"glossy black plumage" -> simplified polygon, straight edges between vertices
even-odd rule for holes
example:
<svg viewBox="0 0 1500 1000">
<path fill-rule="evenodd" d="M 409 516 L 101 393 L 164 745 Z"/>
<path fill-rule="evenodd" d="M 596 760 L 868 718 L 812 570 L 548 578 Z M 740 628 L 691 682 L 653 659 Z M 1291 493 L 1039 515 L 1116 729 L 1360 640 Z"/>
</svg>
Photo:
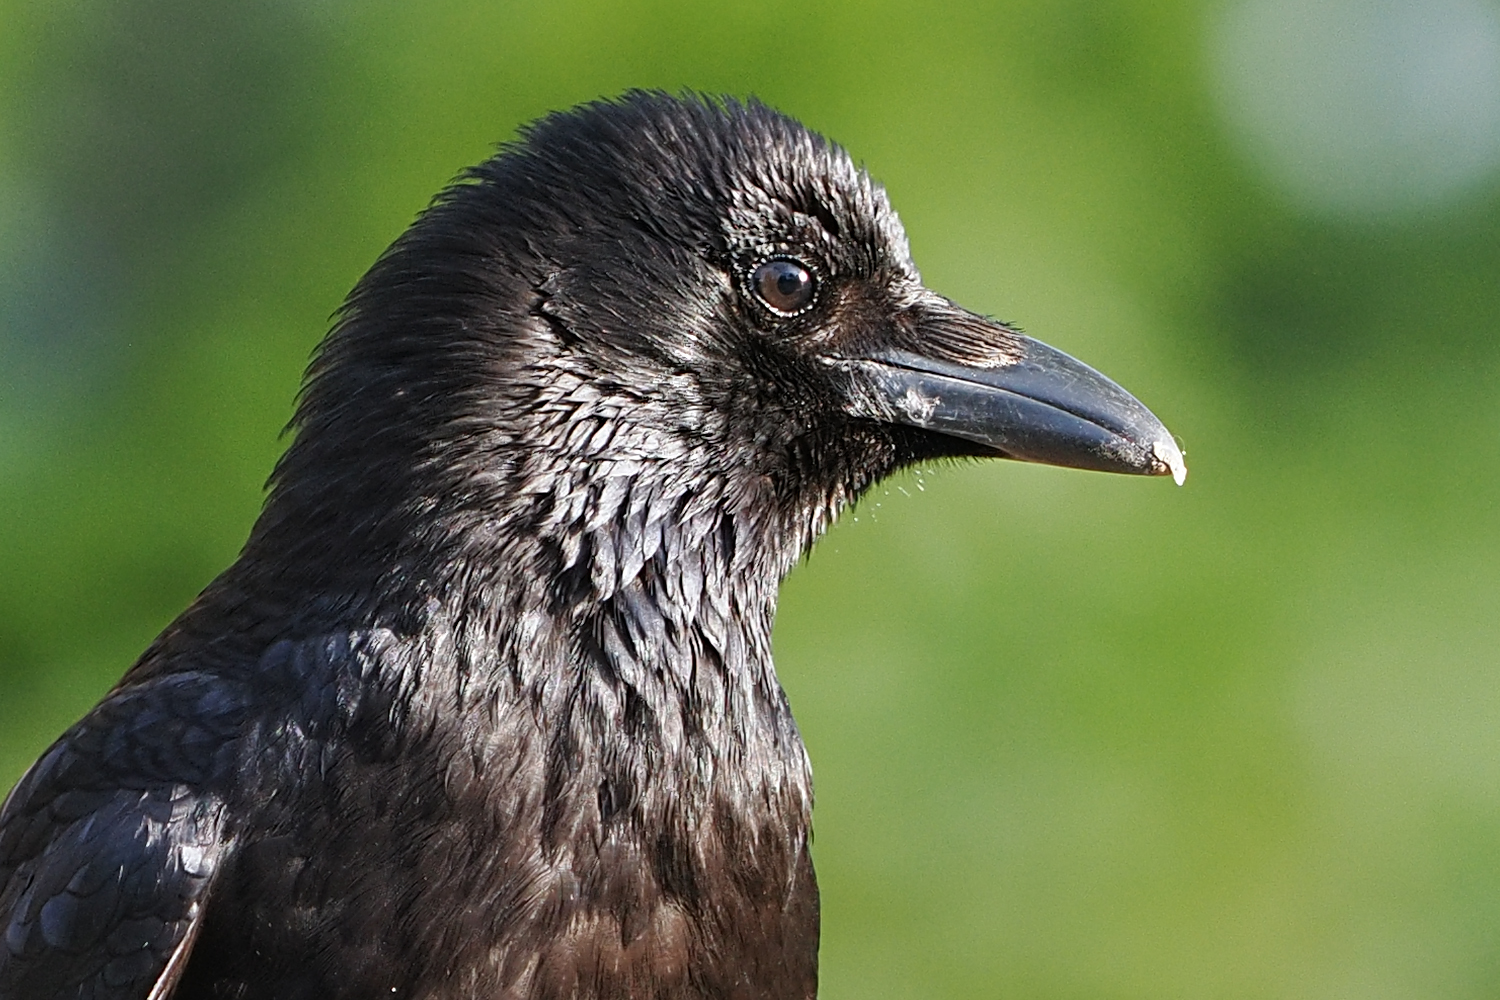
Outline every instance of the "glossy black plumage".
<svg viewBox="0 0 1500 1000">
<path fill-rule="evenodd" d="M 0 812 L 0 999 L 182 997 L 805 998 L 815 996 L 819 901 L 808 852 L 811 788 L 807 758 L 770 661 L 771 628 L 778 582 L 834 517 L 872 483 L 905 464 L 943 455 L 998 455 L 1181 477 L 1181 455 L 1154 417 L 1101 375 L 923 289 L 886 196 L 835 146 L 760 105 L 637 93 L 548 118 L 447 190 L 359 283 L 309 371 L 290 446 L 242 556 L 148 649 L 115 689 L 32 767 Z M 767 303 L 756 269 L 778 259 L 807 270 L 814 294 Z"/>
</svg>

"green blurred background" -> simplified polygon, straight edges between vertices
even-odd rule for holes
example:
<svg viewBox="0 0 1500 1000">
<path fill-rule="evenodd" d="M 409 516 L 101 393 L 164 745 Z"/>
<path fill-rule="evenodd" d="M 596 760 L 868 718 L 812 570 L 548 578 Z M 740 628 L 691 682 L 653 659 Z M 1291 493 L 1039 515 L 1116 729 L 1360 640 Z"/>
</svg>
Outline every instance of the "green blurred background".
<svg viewBox="0 0 1500 1000">
<path fill-rule="evenodd" d="M 1145 399 L 1183 440 L 1192 473 L 1186 485 L 997 463 L 921 469 L 880 489 L 830 534 L 784 587 L 776 654 L 817 768 L 816 858 L 824 891 L 824 998 L 1438 998 L 1500 995 L 1500 7 L 1492 0 L 1241 0 L 1219 4 L 1075 0 L 966 4 L 437 3 L 147 0 L 0 1 L 0 789 L 109 686 L 153 635 L 232 559 L 256 513 L 303 365 L 345 291 L 441 185 L 535 115 L 634 86 L 756 94 L 841 141 L 889 188 L 930 286 L 1089 360 Z"/>
</svg>

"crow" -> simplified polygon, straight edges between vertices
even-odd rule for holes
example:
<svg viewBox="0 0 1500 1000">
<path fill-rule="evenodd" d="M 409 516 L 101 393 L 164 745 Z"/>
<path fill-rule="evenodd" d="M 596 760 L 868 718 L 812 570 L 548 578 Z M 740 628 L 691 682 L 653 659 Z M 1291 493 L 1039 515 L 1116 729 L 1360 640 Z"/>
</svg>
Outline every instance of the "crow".
<svg viewBox="0 0 1500 1000">
<path fill-rule="evenodd" d="M 755 100 L 634 92 L 545 117 L 445 189 L 356 285 L 309 366 L 287 447 L 242 554 L 150 646 L 102 701 L 47 750 L 14 788 L 0 813 L 0 999 L 462 998 L 561 1000 L 814 998 L 820 905 L 808 848 L 812 794 L 808 759 L 771 661 L 771 631 L 779 582 L 835 517 L 884 475 L 933 458 L 990 456 L 1183 479 L 1183 456 L 1164 426 L 1131 395 L 1080 362 L 924 288 L 886 194 L 841 148 Z"/>
</svg>

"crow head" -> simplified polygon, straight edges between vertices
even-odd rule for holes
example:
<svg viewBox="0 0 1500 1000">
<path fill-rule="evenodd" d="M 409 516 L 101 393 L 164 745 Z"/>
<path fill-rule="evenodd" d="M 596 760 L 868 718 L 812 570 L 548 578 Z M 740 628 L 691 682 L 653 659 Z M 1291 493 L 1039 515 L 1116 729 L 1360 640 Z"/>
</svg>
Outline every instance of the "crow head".
<svg viewBox="0 0 1500 1000">
<path fill-rule="evenodd" d="M 650 525 L 664 520 L 689 525 L 689 548 L 712 534 L 777 579 L 838 512 L 874 481 L 909 463 L 944 456 L 996 456 L 1118 472 L 1185 475 L 1181 453 L 1162 424 L 1130 395 L 1088 367 L 1005 326 L 965 310 L 923 286 L 898 219 L 881 188 L 838 147 L 762 104 L 634 93 L 545 118 L 443 193 L 358 285 L 312 367 L 297 419 L 300 435 L 279 468 L 260 539 L 289 523 L 288 540 L 354 534 L 355 550 L 411 576 L 414 553 L 435 538 L 466 538 L 502 560 L 543 539 L 557 571 L 584 566 L 595 594 L 610 594 L 661 550 Z"/>
</svg>

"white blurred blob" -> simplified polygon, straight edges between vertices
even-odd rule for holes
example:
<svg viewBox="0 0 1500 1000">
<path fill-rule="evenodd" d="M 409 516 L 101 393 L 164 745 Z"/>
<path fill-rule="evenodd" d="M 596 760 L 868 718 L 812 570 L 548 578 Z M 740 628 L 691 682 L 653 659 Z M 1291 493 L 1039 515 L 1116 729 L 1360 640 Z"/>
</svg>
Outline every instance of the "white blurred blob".
<svg viewBox="0 0 1500 1000">
<path fill-rule="evenodd" d="M 1209 50 L 1223 111 L 1252 156 L 1285 192 L 1308 208 L 1358 216 L 1398 214 L 1435 205 L 1466 193 L 1500 168 L 1500 6 L 1480 0 L 1237 0 L 1215 21 Z"/>
</svg>

